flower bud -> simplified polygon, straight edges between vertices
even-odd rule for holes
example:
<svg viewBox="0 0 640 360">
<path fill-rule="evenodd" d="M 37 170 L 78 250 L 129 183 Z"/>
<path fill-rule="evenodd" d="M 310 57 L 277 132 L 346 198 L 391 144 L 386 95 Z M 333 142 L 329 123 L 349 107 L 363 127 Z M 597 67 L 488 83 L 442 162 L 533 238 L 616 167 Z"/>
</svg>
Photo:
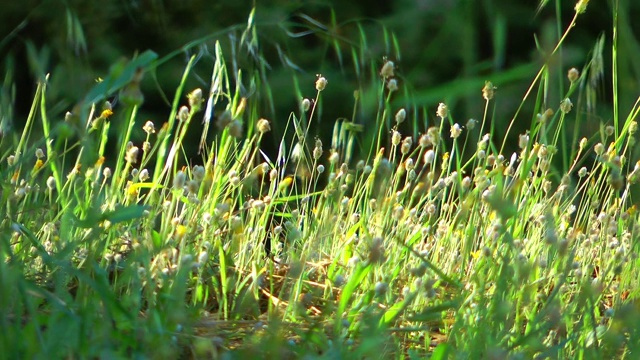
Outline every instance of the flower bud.
<svg viewBox="0 0 640 360">
<path fill-rule="evenodd" d="M 380 72 L 380 75 L 385 78 L 389 78 L 394 76 L 394 72 L 395 64 L 391 61 L 386 61 L 383 66 Z"/>
<path fill-rule="evenodd" d="M 188 120 L 189 116 L 189 110 L 186 106 L 182 106 L 179 110 L 177 115 L 176 116 L 177 119 L 181 122 L 185 122 Z"/>
<path fill-rule="evenodd" d="M 191 93 L 187 95 L 189 103 L 189 105 L 191 109 L 194 113 L 199 111 L 203 102 L 202 96 L 203 96 L 202 90 L 199 88 L 194 89 Z"/>
<path fill-rule="evenodd" d="M 578 80 L 580 75 L 579 70 L 575 68 L 571 68 L 568 72 L 567 76 L 570 82 L 572 83 Z"/>
<path fill-rule="evenodd" d="M 316 79 L 315 87 L 316 85 L 316 90 L 320 92 L 321 91 L 323 91 L 328 83 L 328 80 L 324 77 L 320 75 L 319 74 L 317 81 Z"/>
<path fill-rule="evenodd" d="M 560 106 L 560 110 L 565 114 L 569 113 L 571 110 L 573 106 L 573 105 L 569 98 L 565 98 L 561 103 Z"/>
<path fill-rule="evenodd" d="M 403 108 L 399 110 L 398 111 L 395 116 L 395 120 L 396 124 L 399 124 L 405 121 L 406 117 L 406 110 Z"/>
<path fill-rule="evenodd" d="M 398 86 L 397 81 L 396 79 L 390 79 L 387 83 L 387 89 L 391 92 L 397 91 L 398 90 Z"/>
<path fill-rule="evenodd" d="M 260 134 L 263 134 L 271 130 L 270 126 L 269 121 L 263 118 L 259 120 L 258 121 L 256 125 L 256 126 Z"/>
<path fill-rule="evenodd" d="M 440 103 L 438 106 L 437 110 L 436 115 L 442 119 L 444 119 L 448 114 L 448 108 L 445 103 Z"/>
<path fill-rule="evenodd" d="M 482 90 L 483 98 L 488 101 L 494 98 L 496 88 L 491 81 L 486 81 L 484 86 Z"/>
<path fill-rule="evenodd" d="M 155 132 L 155 127 L 153 122 L 149 120 L 150 121 L 147 121 L 143 127 L 143 130 L 148 134 L 156 133 Z"/>
<path fill-rule="evenodd" d="M 459 124 L 456 123 L 451 127 L 450 132 L 451 138 L 455 139 L 459 137 L 462 131 L 462 130 Z"/>
<path fill-rule="evenodd" d="M 311 101 L 307 98 L 306 98 L 302 100 L 301 105 L 304 112 L 306 112 L 310 109 L 311 103 Z"/>
</svg>

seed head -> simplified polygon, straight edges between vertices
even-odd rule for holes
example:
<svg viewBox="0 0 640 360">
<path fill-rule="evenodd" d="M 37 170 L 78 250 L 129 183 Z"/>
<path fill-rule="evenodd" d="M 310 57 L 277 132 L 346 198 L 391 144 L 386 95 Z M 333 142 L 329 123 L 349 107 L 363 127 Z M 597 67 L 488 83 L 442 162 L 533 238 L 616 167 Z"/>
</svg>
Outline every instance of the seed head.
<svg viewBox="0 0 640 360">
<path fill-rule="evenodd" d="M 263 200 L 255 200 L 251 205 L 253 209 L 260 213 L 265 209 L 266 205 Z"/>
<path fill-rule="evenodd" d="M 492 82 L 488 81 L 486 81 L 482 91 L 483 98 L 488 101 L 489 100 L 493 99 L 493 98 L 495 94 L 495 90 L 498 89 L 494 86 Z"/>
<path fill-rule="evenodd" d="M 321 158 L 323 151 L 323 150 L 322 146 L 317 146 L 317 144 L 313 151 L 313 157 L 315 160 L 319 160 Z"/>
<path fill-rule="evenodd" d="M 176 116 L 177 119 L 181 122 L 185 122 L 188 120 L 189 116 L 189 111 L 188 107 L 184 106 L 182 106 L 179 110 L 177 115 Z"/>
<path fill-rule="evenodd" d="M 455 139 L 459 137 L 461 135 L 462 129 L 459 124 L 456 123 L 451 127 L 450 132 L 451 138 Z"/>
<path fill-rule="evenodd" d="M 529 135 L 527 134 L 522 134 L 520 135 L 519 136 L 519 147 L 520 149 L 524 149 L 528 146 L 529 140 Z"/>
<path fill-rule="evenodd" d="M 401 153 L 404 155 L 408 154 L 411 149 L 413 142 L 412 138 L 409 136 L 403 140 L 401 148 Z"/>
<path fill-rule="evenodd" d="M 587 175 L 588 171 L 586 167 L 581 167 L 579 171 L 578 172 L 578 176 L 581 178 Z"/>
<path fill-rule="evenodd" d="M 271 130 L 270 126 L 269 121 L 263 118 L 259 120 L 258 121 L 256 125 L 257 128 L 259 133 L 262 134 L 266 133 Z"/>
<path fill-rule="evenodd" d="M 488 156 L 487 161 L 487 165 L 491 166 L 492 168 L 495 165 L 496 159 L 495 155 L 492 154 Z"/>
<path fill-rule="evenodd" d="M 387 83 L 387 89 L 391 92 L 397 91 L 398 90 L 398 86 L 397 81 L 396 79 L 389 79 Z"/>
<path fill-rule="evenodd" d="M 149 179 L 150 175 L 149 176 L 149 171 L 145 168 L 140 171 L 139 176 L 140 181 L 144 181 L 143 182 Z"/>
<path fill-rule="evenodd" d="M 567 74 L 567 76 L 568 78 L 571 83 L 573 83 L 579 79 L 580 74 L 579 70 L 575 68 L 570 68 Z"/>
<path fill-rule="evenodd" d="M 398 111 L 395 116 L 395 121 L 398 125 L 406 120 L 406 110 L 403 108 L 399 110 Z"/>
<path fill-rule="evenodd" d="M 467 176 L 463 178 L 462 181 L 461 186 L 462 184 L 462 188 L 466 190 L 470 188 L 471 184 L 471 178 Z"/>
<path fill-rule="evenodd" d="M 604 145 L 601 143 L 597 143 L 594 147 L 594 151 L 597 155 L 601 156 L 604 152 Z"/>
<path fill-rule="evenodd" d="M 440 103 L 438 106 L 437 110 L 436 115 L 442 119 L 444 119 L 448 114 L 448 108 L 445 103 Z"/>
<path fill-rule="evenodd" d="M 387 283 L 383 282 L 377 282 L 375 286 L 375 292 L 377 296 L 384 296 L 388 290 L 389 287 Z"/>
<path fill-rule="evenodd" d="M 202 265 L 203 264 L 205 264 L 208 260 L 208 252 L 206 251 L 201 251 L 198 257 L 198 263 Z"/>
<path fill-rule="evenodd" d="M 560 110 L 565 114 L 569 113 L 571 110 L 573 106 L 573 105 L 570 99 L 569 98 L 565 98 L 560 104 Z"/>
<path fill-rule="evenodd" d="M 428 135 L 427 134 L 423 134 L 419 139 L 419 146 L 423 148 L 427 147 L 431 145 L 431 142 Z"/>
<path fill-rule="evenodd" d="M 390 78 L 394 76 L 394 72 L 395 64 L 391 61 L 386 61 L 383 66 L 380 72 L 380 75 L 384 78 Z"/>
<path fill-rule="evenodd" d="M 467 121 L 466 126 L 467 129 L 470 130 L 474 129 L 477 123 L 477 120 L 471 118 Z"/>
<path fill-rule="evenodd" d="M 584 136 L 580 141 L 579 146 L 582 151 L 586 146 L 588 141 L 586 137 L 585 139 Z"/>
<path fill-rule="evenodd" d="M 53 176 L 49 176 L 46 182 L 47 188 L 52 191 L 55 190 L 56 186 L 55 178 Z"/>
<path fill-rule="evenodd" d="M 203 97 L 202 99 L 203 94 L 201 89 L 199 88 L 194 89 L 191 93 L 187 95 L 189 103 L 189 105 L 191 109 L 194 113 L 199 111 L 203 102 Z"/>
<path fill-rule="evenodd" d="M 181 189 L 184 187 L 186 180 L 186 174 L 182 171 L 178 171 L 174 177 L 173 186 L 176 189 Z"/>
<path fill-rule="evenodd" d="M 394 130 L 392 134 L 392 142 L 393 146 L 396 146 L 400 144 L 401 140 L 401 134 L 397 131 Z"/>
<path fill-rule="evenodd" d="M 543 123 L 545 123 L 552 115 L 553 117 L 553 110 L 549 109 L 548 108 L 545 112 L 537 114 L 536 117 L 538 122 Z"/>
<path fill-rule="evenodd" d="M 269 178 L 271 182 L 276 181 L 278 177 L 278 170 L 274 168 L 269 173 Z"/>
<path fill-rule="evenodd" d="M 431 149 L 424 153 L 424 163 L 427 164 L 432 164 L 435 158 L 435 154 L 434 150 Z"/>
<path fill-rule="evenodd" d="M 137 159 L 139 152 L 139 148 L 135 146 L 133 146 L 129 148 L 126 154 L 125 159 L 128 163 L 134 164 L 137 163 Z"/>
<path fill-rule="evenodd" d="M 203 166 L 199 165 L 195 165 L 192 170 L 192 174 L 194 179 L 199 182 L 203 180 L 205 175 L 205 169 Z"/>
<path fill-rule="evenodd" d="M 147 134 L 151 134 L 156 132 L 155 129 L 154 123 L 153 122 L 149 120 L 144 124 L 143 129 Z"/>
<path fill-rule="evenodd" d="M 605 134 L 608 136 L 612 136 L 614 134 L 615 130 L 615 128 L 613 126 L 609 125 L 605 127 Z"/>
<path fill-rule="evenodd" d="M 579 0 L 576 4 L 575 6 L 575 10 L 577 14 L 581 14 L 585 12 L 588 4 L 589 0 Z"/>
<path fill-rule="evenodd" d="M 339 156 L 338 152 L 334 151 L 333 151 L 330 156 L 329 158 L 329 162 L 334 165 L 338 163 L 340 157 Z"/>
<path fill-rule="evenodd" d="M 415 166 L 413 158 L 408 158 L 405 162 L 405 169 L 410 170 L 414 169 Z"/>
<path fill-rule="evenodd" d="M 320 75 L 319 74 L 315 84 L 317 92 L 318 91 L 323 91 L 328 83 L 328 80 L 324 77 Z"/>
<path fill-rule="evenodd" d="M 306 112 L 310 109 L 311 105 L 311 101 L 307 98 L 304 98 L 301 103 L 302 110 L 305 112 Z"/>
</svg>

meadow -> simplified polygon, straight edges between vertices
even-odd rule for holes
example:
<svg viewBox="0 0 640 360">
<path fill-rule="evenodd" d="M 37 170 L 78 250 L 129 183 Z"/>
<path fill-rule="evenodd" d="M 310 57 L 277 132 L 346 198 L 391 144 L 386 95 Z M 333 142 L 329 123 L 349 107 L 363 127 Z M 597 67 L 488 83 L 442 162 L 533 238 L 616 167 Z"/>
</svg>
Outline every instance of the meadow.
<svg viewBox="0 0 640 360">
<path fill-rule="evenodd" d="M 363 33 L 347 57 L 359 82 L 351 98 L 341 99 L 354 107 L 352 117 L 333 119 L 319 116 L 332 103 L 323 98 L 343 80 L 326 75 L 291 79 L 296 94 L 287 119 L 270 119 L 262 112 L 271 98 L 280 96 L 264 82 L 267 66 L 244 72 L 236 54 L 227 52 L 215 35 L 195 41 L 183 50 L 211 42 L 215 58 L 207 88 L 187 88 L 197 56 L 188 57 L 165 120 L 148 120 L 138 114 L 145 104 L 141 84 L 177 54 L 162 56 L 147 50 L 113 65 L 63 117 L 52 117 L 48 106 L 49 76 L 38 83 L 24 128 L 0 137 L 2 196 L 0 231 L 0 358 L 140 358 L 509 359 L 634 359 L 640 354 L 639 217 L 633 192 L 640 178 L 640 163 L 635 146 L 640 97 L 626 114 L 619 110 L 616 21 L 611 42 L 611 67 L 603 66 L 603 39 L 596 42 L 589 62 L 563 68 L 554 65 L 586 10 L 589 1 L 580 0 L 522 96 L 518 109 L 507 119 L 495 119 L 502 94 L 500 84 L 490 78 L 473 90 L 481 105 L 478 118 L 459 118 L 443 98 L 437 107 L 399 106 L 398 97 L 411 99 L 411 88 L 398 73 L 399 43 L 392 31 L 384 31 L 387 53 L 371 60 Z M 601 79 L 610 79 L 612 111 L 589 136 L 582 136 Z M 234 28 L 238 50 L 260 63 L 259 31 L 252 12 L 246 24 Z M 326 140 L 317 135 L 320 126 L 333 128 Z M 365 120 L 359 116 L 362 106 L 374 116 Z M 278 142 L 265 145 L 276 130 Z M 188 134 L 201 133 L 198 145 Z"/>
</svg>

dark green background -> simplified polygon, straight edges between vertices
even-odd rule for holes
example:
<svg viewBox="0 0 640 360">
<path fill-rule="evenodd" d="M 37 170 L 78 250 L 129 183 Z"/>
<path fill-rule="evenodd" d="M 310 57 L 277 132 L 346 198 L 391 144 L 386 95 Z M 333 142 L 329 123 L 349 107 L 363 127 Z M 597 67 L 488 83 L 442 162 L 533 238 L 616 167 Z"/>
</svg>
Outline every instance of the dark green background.
<svg viewBox="0 0 640 360">
<path fill-rule="evenodd" d="M 3 73 L 2 103 L 3 131 L 19 130 L 28 112 L 37 79 L 50 72 L 49 106 L 52 119 L 61 119 L 94 83 L 96 78 L 107 75 L 110 66 L 122 58 L 151 48 L 162 57 L 192 41 L 217 32 L 226 54 L 230 58 L 230 36 L 238 38 L 254 4 L 261 51 L 271 68 L 265 73 L 274 95 L 274 108 L 265 103 L 262 116 L 271 119 L 274 125 L 273 139 L 278 139 L 290 112 L 298 109 L 292 74 L 298 75 L 302 96 L 315 96 L 313 83 L 318 72 L 329 78 L 329 86 L 323 94 L 323 112 L 313 131 L 326 139 L 330 134 L 335 118 L 352 116 L 353 91 L 370 80 L 356 78 L 349 57 L 352 46 L 359 44 L 359 23 L 368 37 L 367 57 L 379 67 L 386 55 L 397 63 L 401 85 L 407 87 L 412 97 L 394 97 L 394 107 L 416 104 L 422 112 L 408 114 L 421 132 L 435 120 L 435 108 L 439 102 L 446 101 L 456 121 L 464 124 L 469 117 L 481 118 L 484 104 L 479 92 L 485 80 L 493 80 L 499 88 L 495 114 L 499 136 L 510 121 L 534 75 L 544 61 L 542 52 L 536 49 L 535 35 L 542 51 L 549 51 L 557 41 L 559 24 L 564 29 L 573 15 L 574 1 L 563 1 L 559 9 L 553 1 L 537 12 L 538 3 L 534 1 L 472 0 L 326 1 L 214 1 L 108 0 L 98 1 L 27 0 L 0 4 L 0 50 Z M 599 130 L 597 121 L 611 122 L 611 77 L 612 1 L 592 1 L 565 44 L 561 57 L 554 59 L 552 70 L 559 75 L 574 66 L 580 69 L 590 60 L 590 53 L 600 33 L 605 35 L 605 76 L 599 85 L 598 107 L 591 122 L 583 126 L 586 133 Z M 200 46 L 181 53 L 157 69 L 157 83 L 147 76 L 141 85 L 146 98 L 138 121 L 152 119 L 158 126 L 166 120 L 170 106 L 162 97 L 160 89 L 171 99 L 189 55 L 199 54 L 199 61 L 187 87 L 208 89 L 211 69 L 214 38 Z M 626 115 L 639 94 L 640 54 L 640 25 L 630 20 L 640 15 L 640 1 L 622 0 L 619 13 L 620 107 L 622 116 Z M 396 34 L 402 56 L 398 58 L 384 42 L 383 27 Z M 524 110 L 516 127 L 516 134 L 528 129 L 533 104 Z M 560 86 L 552 86 L 547 106 L 556 108 L 561 99 Z M 240 66 L 248 72 L 259 67 L 247 56 L 238 56 Z M 359 111 L 357 121 L 366 124 L 376 108 Z M 278 52 L 278 47 L 298 68 L 286 66 Z M 305 36 L 291 37 L 284 30 L 294 33 L 315 30 Z M 343 56 L 341 65 L 334 43 L 338 43 Z M 508 78 L 496 81 L 504 72 L 510 72 Z M 562 23 L 556 23 L 558 10 Z M 327 28 L 315 26 L 313 20 Z M 555 81 L 567 81 L 564 76 Z"/>
</svg>

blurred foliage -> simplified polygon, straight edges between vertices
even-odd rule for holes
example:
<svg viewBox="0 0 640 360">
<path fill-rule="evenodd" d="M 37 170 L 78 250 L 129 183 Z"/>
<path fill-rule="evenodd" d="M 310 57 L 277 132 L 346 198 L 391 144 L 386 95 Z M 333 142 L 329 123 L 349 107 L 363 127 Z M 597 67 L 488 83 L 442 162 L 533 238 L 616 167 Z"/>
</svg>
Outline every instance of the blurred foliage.
<svg viewBox="0 0 640 360">
<path fill-rule="evenodd" d="M 140 115 L 161 122 L 188 58 L 195 53 L 199 61 L 187 87 L 207 89 L 213 60 L 213 44 L 220 39 L 226 54 L 234 56 L 233 66 L 247 72 L 264 71 L 270 89 L 262 116 L 274 119 L 277 140 L 290 112 L 297 109 L 297 97 L 314 95 L 313 81 L 319 72 L 330 80 L 330 91 L 325 92 L 320 135 L 330 134 L 335 118 L 350 118 L 353 111 L 353 92 L 364 82 L 353 70 L 352 49 L 368 58 L 359 60 L 381 66 L 385 56 L 397 63 L 400 80 L 407 91 L 396 99 L 396 106 L 413 106 L 414 128 L 421 132 L 435 120 L 435 108 L 439 102 L 446 101 L 456 120 L 463 125 L 469 117 L 481 118 L 484 102 L 479 92 L 486 80 L 492 80 L 498 88 L 498 100 L 494 115 L 499 134 L 513 116 L 537 69 L 545 60 L 550 62 L 550 83 L 547 107 L 557 108 L 566 85 L 566 71 L 571 67 L 583 68 L 593 56 L 591 52 L 600 35 L 604 33 L 605 49 L 611 49 L 611 16 L 612 6 L 619 5 L 619 94 L 620 114 L 627 114 L 640 91 L 640 44 L 640 25 L 632 20 L 635 14 L 640 14 L 640 3 L 632 0 L 592 2 L 560 54 L 552 60 L 545 57 L 574 13 L 572 1 L 563 2 L 560 9 L 551 4 L 497 0 L 399 0 L 384 2 L 293 1 L 271 0 L 256 2 L 227 1 L 107 0 L 96 2 L 73 0 L 28 0 L 20 2 L 3 2 L 0 14 L 0 55 L 4 72 L 1 107 L 3 132 L 12 123 L 19 126 L 28 112 L 36 81 L 50 72 L 49 103 L 53 118 L 61 118 L 114 63 L 149 49 L 163 56 L 176 52 L 141 83 L 146 100 Z M 261 59 L 252 58 L 250 52 L 238 53 L 237 45 L 253 5 L 255 9 Z M 598 108 L 589 109 L 596 120 L 611 118 L 611 90 L 602 84 L 610 83 L 610 71 L 605 71 L 595 85 Z M 511 135 L 524 132 L 534 114 L 528 113 L 526 107 L 519 115 L 524 119 Z M 358 112 L 356 120 L 365 123 L 374 107 Z M 580 128 L 590 134 L 598 131 L 595 120 Z M 611 53 L 603 53 L 604 69 L 611 69 Z M 375 75 L 380 68 L 361 71 L 360 77 Z M 395 34 L 398 44 L 395 50 L 391 33 Z M 564 23 L 555 23 L 558 12 Z"/>
</svg>

